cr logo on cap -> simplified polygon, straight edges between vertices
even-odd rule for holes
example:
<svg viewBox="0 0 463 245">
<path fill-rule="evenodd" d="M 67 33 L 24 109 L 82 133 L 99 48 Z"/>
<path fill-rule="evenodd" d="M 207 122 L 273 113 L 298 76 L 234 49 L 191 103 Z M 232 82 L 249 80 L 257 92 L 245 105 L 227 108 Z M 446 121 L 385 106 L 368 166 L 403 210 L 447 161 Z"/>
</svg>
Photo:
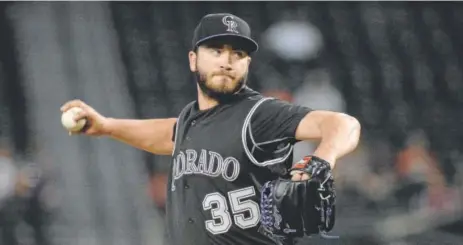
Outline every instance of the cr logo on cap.
<svg viewBox="0 0 463 245">
<path fill-rule="evenodd" d="M 225 26 L 229 27 L 227 29 L 228 32 L 240 33 L 236 30 L 237 25 L 238 26 L 237 22 L 233 20 L 235 18 L 232 16 L 226 16 L 222 18 L 222 22 Z"/>
</svg>

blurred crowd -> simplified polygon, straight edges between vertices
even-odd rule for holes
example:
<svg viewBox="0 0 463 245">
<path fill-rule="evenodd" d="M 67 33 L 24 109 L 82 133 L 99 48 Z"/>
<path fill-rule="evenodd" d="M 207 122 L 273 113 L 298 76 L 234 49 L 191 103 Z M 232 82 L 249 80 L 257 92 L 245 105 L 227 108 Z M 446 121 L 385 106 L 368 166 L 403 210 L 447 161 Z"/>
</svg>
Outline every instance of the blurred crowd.
<svg viewBox="0 0 463 245">
<path fill-rule="evenodd" d="M 14 156 L 8 147 L 3 146 L 0 150 L 0 216 L 1 244 L 41 244 L 46 245 L 50 244 L 48 229 L 56 208 L 56 196 L 57 190 L 52 189 L 57 187 L 52 183 L 51 171 L 46 166 L 33 162 L 26 161 L 18 156 Z"/>
<path fill-rule="evenodd" d="M 254 58 L 249 76 L 249 85 L 267 95 L 316 109 L 345 112 L 357 117 L 362 124 L 363 134 L 359 147 L 351 154 L 340 160 L 335 171 L 339 199 L 336 232 L 357 242 L 370 237 L 369 244 L 380 241 L 401 241 L 416 244 L 413 235 L 436 232 L 444 239 L 463 239 L 463 166 L 461 117 L 463 82 L 462 44 L 463 3 L 348 3 L 286 2 L 123 3 L 51 3 L 0 3 L 0 244 L 11 245 L 92 244 L 160 244 L 170 159 L 143 153 L 105 139 L 70 139 L 59 125 L 59 106 L 66 100 L 76 97 L 87 101 L 108 116 L 146 118 L 175 116 L 185 104 L 194 99 L 195 89 L 187 65 L 187 54 L 194 26 L 202 15 L 212 12 L 231 12 L 249 21 L 261 48 Z M 318 142 L 299 142 L 294 149 L 294 161 L 314 150 Z"/>
</svg>

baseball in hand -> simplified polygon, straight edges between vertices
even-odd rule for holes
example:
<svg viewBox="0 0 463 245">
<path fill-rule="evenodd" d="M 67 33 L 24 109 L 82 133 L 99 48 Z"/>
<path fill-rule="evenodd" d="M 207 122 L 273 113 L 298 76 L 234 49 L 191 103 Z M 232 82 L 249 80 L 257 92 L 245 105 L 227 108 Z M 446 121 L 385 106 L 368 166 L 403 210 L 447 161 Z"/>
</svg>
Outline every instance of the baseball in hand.
<svg viewBox="0 0 463 245">
<path fill-rule="evenodd" d="M 70 132 L 77 132 L 81 130 L 85 125 L 86 123 L 86 119 L 81 119 L 77 121 L 74 120 L 74 118 L 78 113 L 82 111 L 82 109 L 78 107 L 73 107 L 68 110 L 62 114 L 61 119 L 62 124 L 64 128 Z"/>
</svg>

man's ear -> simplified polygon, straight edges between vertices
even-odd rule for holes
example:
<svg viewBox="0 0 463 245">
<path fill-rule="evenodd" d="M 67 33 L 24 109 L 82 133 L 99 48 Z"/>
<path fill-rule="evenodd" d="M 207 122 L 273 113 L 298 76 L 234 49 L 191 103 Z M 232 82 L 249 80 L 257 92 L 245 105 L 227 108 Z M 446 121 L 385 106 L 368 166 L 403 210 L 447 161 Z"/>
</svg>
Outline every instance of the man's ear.
<svg viewBox="0 0 463 245">
<path fill-rule="evenodd" d="M 196 72 L 197 70 L 196 63 L 197 59 L 197 55 L 194 51 L 190 51 L 189 54 L 189 64 L 191 72 Z"/>
<path fill-rule="evenodd" d="M 249 66 L 252 60 L 252 59 L 249 55 L 247 58 L 248 66 Z"/>
</svg>

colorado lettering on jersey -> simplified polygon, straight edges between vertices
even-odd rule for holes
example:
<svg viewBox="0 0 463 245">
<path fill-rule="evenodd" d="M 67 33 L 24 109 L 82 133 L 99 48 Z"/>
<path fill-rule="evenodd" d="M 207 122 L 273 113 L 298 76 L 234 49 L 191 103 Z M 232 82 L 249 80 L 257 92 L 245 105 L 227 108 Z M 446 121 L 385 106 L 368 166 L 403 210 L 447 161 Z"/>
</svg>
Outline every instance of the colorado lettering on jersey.
<svg viewBox="0 0 463 245">
<path fill-rule="evenodd" d="M 175 180 L 182 178 L 182 176 L 195 174 L 204 175 L 212 177 L 217 177 L 221 176 L 225 180 L 230 182 L 236 180 L 240 171 L 240 163 L 235 157 L 228 157 L 224 158 L 223 156 L 216 152 L 202 149 L 200 153 L 192 149 L 188 149 L 184 151 L 179 151 L 173 161 L 173 177 L 171 189 L 175 192 Z"/>
</svg>

